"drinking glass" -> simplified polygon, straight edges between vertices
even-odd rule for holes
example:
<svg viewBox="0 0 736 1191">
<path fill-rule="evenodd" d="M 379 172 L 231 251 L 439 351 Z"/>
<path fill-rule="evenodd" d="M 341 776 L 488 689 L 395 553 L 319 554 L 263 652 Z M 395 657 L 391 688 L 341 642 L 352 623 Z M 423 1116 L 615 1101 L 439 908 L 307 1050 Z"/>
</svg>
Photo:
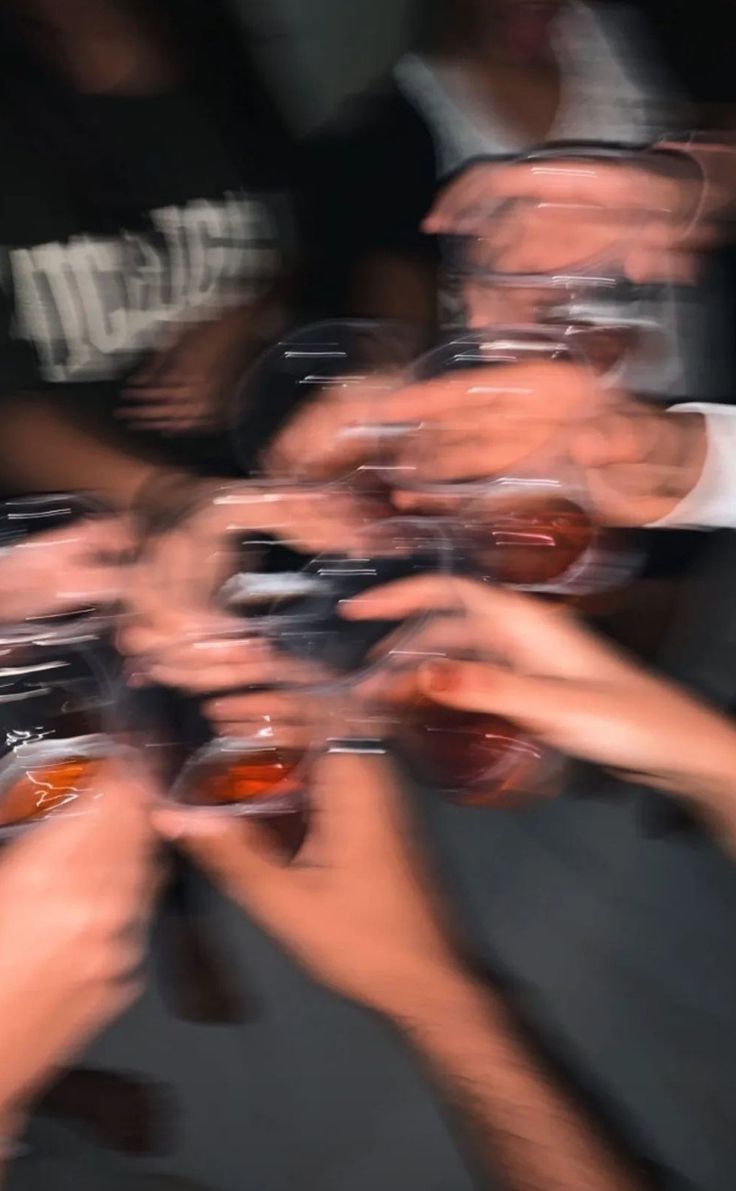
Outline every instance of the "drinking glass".
<svg viewBox="0 0 736 1191">
<path fill-rule="evenodd" d="M 265 489 L 249 487 L 247 525 L 267 528 L 240 528 L 236 513 L 222 525 L 216 580 L 180 643 L 204 666 L 213 646 L 250 647 L 245 661 L 227 672 L 225 683 L 214 690 L 190 673 L 191 685 L 197 689 L 198 727 L 191 735 L 190 756 L 172 784 L 170 797 L 183 807 L 215 807 L 224 814 L 268 816 L 304 813 L 306 780 L 313 758 L 333 732 L 355 677 L 372 666 L 372 650 L 392 626 L 367 622 L 353 625 L 340 616 L 341 603 L 393 580 L 419 573 L 442 573 L 450 567 L 451 549 L 434 523 L 405 517 L 351 528 L 350 535 L 332 548 L 313 555 L 293 543 L 288 512 L 273 514 L 277 485 Z M 208 710 L 214 698 L 234 708 L 232 717 L 219 727 Z M 200 564 L 207 547 L 193 547 L 193 565 Z"/>
<path fill-rule="evenodd" d="M 485 278 L 503 284 L 582 289 L 584 285 L 606 288 L 625 275 L 625 258 L 651 215 L 638 200 L 629 207 L 611 200 L 604 185 L 611 166 L 633 169 L 647 166 L 651 157 L 642 149 L 580 141 L 552 143 L 524 153 L 508 163 L 510 170 L 529 168 L 537 175 L 550 175 L 550 193 L 543 197 L 534 191 L 524 195 L 522 183 L 519 196 L 492 202 L 483 218 L 487 234 L 470 239 L 464 261 L 469 269 L 479 268 Z M 587 182 L 598 172 L 601 182 L 601 198 L 598 202 L 561 200 L 556 196 L 554 173 L 579 169 Z"/>
<path fill-rule="evenodd" d="M 421 425 L 385 446 L 383 475 L 396 491 L 395 502 L 441 520 L 454 543 L 460 567 L 472 575 L 531 591 L 570 596 L 606 590 L 628 580 L 639 561 L 626 539 L 597 525 L 582 473 L 571 461 L 566 451 L 564 422 L 542 449 L 520 450 L 520 459 L 511 468 L 493 476 L 482 472 L 482 452 L 477 451 L 487 389 L 488 408 L 501 399 L 512 410 L 517 400 L 511 380 L 507 391 L 493 373 L 501 365 L 544 361 L 581 363 L 573 340 L 550 328 L 511 327 L 464 334 L 418 360 L 411 374 L 415 381 L 428 381 L 447 376 L 453 388 L 453 399 L 441 415 L 434 411 Z M 471 476 L 461 473 L 456 480 L 428 480 L 426 466 L 447 450 L 461 450 L 466 443 L 481 465 Z M 545 415 L 541 404 L 538 417 Z"/>
<path fill-rule="evenodd" d="M 667 213 L 641 206 L 639 194 L 634 205 L 616 201 L 614 194 L 606 201 L 606 173 L 613 165 L 629 169 L 636 190 L 636 168 L 667 171 L 668 153 L 580 142 L 569 144 L 552 144 L 523 155 L 509 165 L 550 174 L 550 197 L 545 199 L 536 194 L 522 195 L 490 205 L 478 226 L 479 234 L 456 239 L 449 248 L 456 289 L 463 294 L 466 324 L 476 328 L 514 320 L 561 326 L 607 384 L 622 383 L 639 391 L 662 392 L 679 378 L 673 341 L 676 325 L 671 284 L 634 284 L 627 273 L 629 255 L 641 243 L 649 223 Z M 601 202 L 558 201 L 555 189 L 554 171 L 577 169 L 584 173 L 586 182 L 598 171 L 601 176 Z"/>
<path fill-rule="evenodd" d="M 0 504 L 0 556 L 13 549 L 22 549 L 38 555 L 46 549 L 53 550 L 56 534 L 73 533 L 74 527 L 110 517 L 110 513 L 100 502 L 89 496 L 70 493 L 60 493 L 8 499 Z M 66 611 L 39 612 L 13 623 L 3 622 L 0 608 L 0 634 L 5 645 L 59 642 L 69 643 L 98 640 L 108 632 L 115 620 L 115 610 L 110 607 L 87 603 L 84 593 L 80 593 L 80 607 Z M 53 574 L 53 567 L 50 563 L 48 573 Z"/>
<path fill-rule="evenodd" d="M 244 382 L 239 404 L 242 411 L 258 408 L 269 408 L 269 435 L 303 404 L 327 395 L 350 403 L 357 395 L 364 401 L 391 391 L 403 371 L 427 346 L 423 332 L 412 324 L 389 320 L 352 319 L 320 322 L 295 330 L 265 353 Z M 335 477 L 362 495 L 374 497 L 378 504 L 387 495 L 371 465 L 373 428 L 357 422 L 344 430 L 347 436 L 358 436 L 364 445 L 365 467 L 349 465 L 344 476 Z M 235 439 L 236 455 L 245 471 L 259 471 L 252 457 L 253 426 L 243 414 L 236 420 Z M 272 479 L 290 481 L 296 478 L 292 467 L 287 475 L 280 475 L 272 464 L 268 470 Z"/>
<path fill-rule="evenodd" d="M 361 723 L 356 707 L 362 712 L 361 730 L 372 750 L 376 739 L 387 738 L 414 775 L 425 786 L 456 805 L 507 809 L 551 793 L 556 760 L 549 751 L 510 721 L 498 715 L 454 709 L 433 700 L 418 680 L 419 669 L 440 659 L 484 660 L 490 658 L 478 642 L 478 635 L 460 602 L 444 614 L 425 618 L 407 641 L 388 636 L 372 671 L 364 673 L 353 689 L 353 721 Z"/>
<path fill-rule="evenodd" d="M 20 657 L 14 652 L 0 668 L 0 840 L 12 836 L 52 816 L 85 813 L 92 809 L 90 795 L 103 796 L 96 783 L 107 760 L 125 751 L 117 738 L 112 676 L 90 650 L 67 644 L 48 644 Z"/>
</svg>

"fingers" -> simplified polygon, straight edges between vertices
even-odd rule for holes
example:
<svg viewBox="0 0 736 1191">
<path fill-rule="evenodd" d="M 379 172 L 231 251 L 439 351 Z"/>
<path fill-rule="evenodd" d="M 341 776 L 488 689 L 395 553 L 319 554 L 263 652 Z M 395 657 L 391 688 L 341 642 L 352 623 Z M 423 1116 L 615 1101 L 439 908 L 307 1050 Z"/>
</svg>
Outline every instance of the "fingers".
<svg viewBox="0 0 736 1191">
<path fill-rule="evenodd" d="M 309 688 L 326 683 L 335 677 L 331 671 L 315 665 L 282 659 L 272 673 L 271 680 L 273 684 L 269 689 L 237 694 L 227 694 L 208 700 L 204 706 L 205 714 L 221 734 L 227 735 L 232 727 L 243 728 L 263 721 L 265 717 L 275 718 L 280 724 L 299 726 L 310 723 L 317 713 L 312 697 L 305 693 Z"/>
<path fill-rule="evenodd" d="M 125 554 L 133 549 L 135 545 L 135 537 L 133 528 L 127 520 L 116 516 L 94 518 L 80 526 L 80 544 L 87 550 L 111 557 Z"/>
<path fill-rule="evenodd" d="M 542 428 L 538 424 L 526 434 L 522 432 L 516 437 L 505 442 L 499 441 L 501 437 L 490 434 L 488 439 L 484 438 L 481 427 L 476 435 L 446 434 L 443 428 L 426 436 L 427 441 L 418 443 L 416 449 L 409 449 L 400 456 L 398 466 L 410 472 L 415 482 L 443 483 L 487 479 L 507 467 L 517 463 L 532 451 L 533 441 Z M 400 484 L 402 473 L 400 469 L 397 474 Z"/>
<path fill-rule="evenodd" d="M 245 908 L 251 909 L 264 918 L 272 919 L 293 906 L 298 883 L 273 839 L 255 823 L 199 812 L 195 814 L 166 809 L 155 812 L 154 824 L 163 837 L 174 842 L 226 893 Z"/>
<path fill-rule="evenodd" d="M 289 865 L 275 843 L 256 824 L 206 814 L 165 810 L 155 812 L 154 822 L 163 836 L 176 842 L 231 896 L 271 923 L 307 912 L 308 883 L 322 868 L 348 867 L 377 848 L 383 854 L 402 846 L 404 838 L 400 800 L 392 771 L 384 758 L 333 753 L 323 758 L 314 778 L 312 822 L 306 848 Z"/>
<path fill-rule="evenodd" d="M 391 399 L 380 411 L 381 417 L 393 422 L 430 421 L 440 416 L 469 419 L 477 410 L 492 409 L 498 415 L 503 413 L 518 420 L 521 410 L 534 412 L 546 417 L 563 417 L 580 407 L 588 408 L 596 390 L 596 382 L 587 368 L 559 360 L 507 364 L 499 360 L 491 368 L 487 365 L 444 376 L 404 388 L 392 394 Z"/>
<path fill-rule="evenodd" d="M 285 544 L 317 552 L 333 548 L 350 548 L 356 531 L 364 524 L 360 506 L 355 499 L 336 491 L 292 492 L 273 492 L 266 488 L 234 484 L 218 495 L 203 518 L 200 530 L 202 543 L 232 540 L 232 535 L 250 530 L 275 535 Z"/>
<path fill-rule="evenodd" d="M 215 394 L 206 386 L 193 387 L 190 381 L 176 385 L 142 390 L 130 395 L 134 404 L 122 406 L 118 412 L 119 417 L 152 431 L 182 432 L 186 430 L 214 423 L 216 412 L 213 407 Z"/>
<path fill-rule="evenodd" d="M 539 740 L 570 755 L 609 764 L 616 736 L 623 734 L 620 727 L 627 715 L 627 699 L 611 699 L 608 687 L 593 681 L 530 676 L 512 672 L 487 662 L 434 662 L 420 670 L 419 684 L 426 696 L 447 707 L 484 716 L 496 717 L 514 724 Z"/>
<path fill-rule="evenodd" d="M 695 485 L 701 472 L 706 446 L 702 421 L 696 416 L 694 422 L 668 413 L 649 413 L 634 409 L 602 416 L 582 427 L 570 439 L 570 452 L 573 459 L 585 470 L 588 492 L 599 520 L 610 525 L 636 526 L 656 522 L 674 507 Z"/>
<path fill-rule="evenodd" d="M 370 456 L 375 440 L 370 434 L 353 434 L 355 430 L 376 423 L 376 410 L 390 404 L 390 396 L 398 383 L 395 373 L 377 373 L 360 381 L 346 376 L 336 398 L 329 389 L 323 392 L 297 413 L 264 454 L 264 466 L 268 474 L 275 476 L 322 478 L 334 477 L 352 470 Z"/>
<path fill-rule="evenodd" d="M 496 164 L 483 163 L 469 169 L 442 192 L 424 225 L 425 230 L 432 234 L 472 231 L 495 214 L 502 203 L 516 199 L 539 199 L 551 203 L 588 203 L 626 210 L 653 202 L 656 196 L 650 184 L 652 180 L 647 172 L 621 163 L 596 161 L 592 169 L 590 163 L 558 160 L 532 163 Z"/>
<path fill-rule="evenodd" d="M 239 642 L 217 641 L 195 641 L 190 644 L 176 645 L 149 653 L 148 658 L 143 664 L 148 677 L 159 684 L 196 693 L 208 693 L 278 681 L 285 667 L 278 657 L 265 643 L 255 640 L 246 640 Z"/>
<path fill-rule="evenodd" d="M 346 620 L 400 620 L 424 611 L 441 611 L 452 612 L 463 606 L 463 595 L 469 585 L 465 581 L 447 577 L 421 576 L 395 582 L 372 590 L 367 594 L 340 603 L 340 613 Z"/>
<path fill-rule="evenodd" d="M 469 618 L 476 648 L 492 652 L 513 668 L 532 673 L 559 677 L 618 676 L 627 664 L 615 651 L 574 620 L 564 609 L 553 607 L 530 596 L 466 579 L 426 576 L 399 581 L 341 605 L 341 614 L 348 619 L 398 620 L 428 612 L 463 612 Z"/>
<path fill-rule="evenodd" d="M 487 662 L 439 660 L 427 664 L 419 670 L 418 687 L 435 701 L 444 705 L 478 713 L 499 715 L 525 726 L 539 726 L 540 710 L 544 722 L 544 713 L 549 687 L 548 682 L 526 677 Z"/>
</svg>

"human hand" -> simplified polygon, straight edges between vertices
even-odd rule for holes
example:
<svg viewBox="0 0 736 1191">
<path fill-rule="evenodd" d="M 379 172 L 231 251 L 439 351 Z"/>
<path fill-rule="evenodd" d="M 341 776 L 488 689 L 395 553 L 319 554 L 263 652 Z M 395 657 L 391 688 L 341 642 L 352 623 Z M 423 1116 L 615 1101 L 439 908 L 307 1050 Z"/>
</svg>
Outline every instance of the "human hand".
<svg viewBox="0 0 736 1191">
<path fill-rule="evenodd" d="M 264 451 L 262 461 L 265 474 L 275 478 L 286 477 L 307 480 L 322 480 L 338 478 L 347 475 L 364 463 L 370 461 L 375 450 L 376 435 L 372 428 L 389 420 L 395 393 L 401 384 L 401 372 L 375 372 L 372 376 L 349 382 L 349 396 L 341 385 L 324 388 L 297 410 Z"/>
<path fill-rule="evenodd" d="M 212 491 L 188 514 L 146 543 L 128 587 L 129 618 L 122 624 L 118 636 L 119 650 L 130 658 L 133 669 L 152 680 L 199 693 L 279 680 L 306 683 L 319 678 L 315 668 L 276 652 L 267 642 L 248 632 L 247 620 L 228 612 L 219 595 L 226 580 L 239 568 L 239 543 L 250 530 L 258 537 L 270 536 L 296 550 L 315 555 L 329 549 L 351 552 L 362 524 L 358 505 L 340 494 L 262 487 L 245 481 Z"/>
<path fill-rule="evenodd" d="M 245 367 L 252 357 L 263 324 L 263 313 L 247 308 L 240 308 L 178 330 L 169 344 L 162 347 L 134 376 L 125 393 L 128 403 L 120 410 L 120 416 L 139 428 L 171 435 L 215 431 L 225 426 L 230 401 Z"/>
<path fill-rule="evenodd" d="M 484 162 L 471 167 L 451 183 L 440 195 L 424 226 L 428 233 L 482 237 L 481 247 L 491 262 L 506 273 L 562 273 L 565 265 L 615 256 L 627 276 L 636 283 L 692 281 L 698 269 L 695 254 L 711 243 L 714 229 L 708 220 L 697 221 L 702 191 L 702 178 L 685 157 L 653 157 L 648 160 L 620 162 L 597 160 L 591 169 L 586 162 L 562 159 L 508 164 Z"/>
<path fill-rule="evenodd" d="M 66 528 L 43 533 L 10 547 L 0 558 L 0 619 L 9 622 L 45 615 L 60 614 L 91 606 L 108 605 L 118 600 L 125 590 L 128 572 L 128 557 L 133 547 L 133 532 L 121 518 L 107 517 L 76 522 Z"/>
<path fill-rule="evenodd" d="M 615 406 L 571 430 L 568 447 L 570 455 L 583 473 L 589 499 L 599 523 L 614 526 L 644 526 L 656 523 L 671 513 L 696 485 L 704 467 L 707 450 L 706 420 L 698 413 L 677 413 L 658 410 L 622 398 Z"/>
<path fill-rule="evenodd" d="M 432 980 L 454 970 L 456 963 L 412 834 L 391 769 L 383 758 L 334 754 L 324 758 L 315 780 L 310 834 L 295 860 L 290 865 L 256 825 L 166 810 L 155 819 L 164 836 L 175 839 L 233 899 L 252 913 L 315 977 L 340 994 L 387 1013 L 411 1003 Z"/>
<path fill-rule="evenodd" d="M 22 1113 L 32 1098 L 104 1025 L 124 1011 L 138 996 L 148 920 L 157 885 L 154 869 L 155 838 L 150 827 L 150 794 L 136 778 L 111 769 L 101 771 L 97 792 L 89 794 L 88 814 L 59 816 L 34 828 L 4 849 L 0 861 L 0 894 L 4 908 L 0 921 L 0 998 L 3 1063 L 0 1073 L 0 1116 Z"/>
<path fill-rule="evenodd" d="M 304 473 L 316 478 L 338 475 L 371 459 L 380 431 L 362 436 L 345 432 L 355 428 L 387 426 L 415 428 L 415 432 L 391 438 L 392 467 L 409 469 L 417 478 L 432 481 L 454 480 L 493 475 L 548 446 L 571 419 L 592 410 L 604 397 L 589 369 L 557 360 L 470 369 L 399 388 L 388 388 L 381 396 L 372 388 L 363 398 L 356 392 L 349 407 L 327 395 L 306 409 L 291 422 L 272 447 L 268 460 L 276 467 L 296 464 L 297 453 Z M 395 501 L 399 507 L 408 507 L 408 499 Z"/>
<path fill-rule="evenodd" d="M 448 659 L 430 660 L 416 671 L 400 670 L 394 697 L 407 700 L 419 694 L 451 707 L 507 718 L 563 753 L 630 774 L 640 780 L 697 798 L 705 791 L 716 794 L 733 790 L 736 732 L 730 721 L 667 681 L 646 670 L 588 630 L 566 610 L 508 590 L 466 580 L 416 578 L 378 589 L 342 608 L 345 617 L 393 620 L 430 612 L 436 617 L 412 643 L 412 653 L 447 653 Z M 469 651 L 481 660 L 465 661 Z"/>
<path fill-rule="evenodd" d="M 465 481 L 501 474 L 541 455 L 557 453 L 571 426 L 609 400 L 590 371 L 582 366 L 557 360 L 534 363 L 521 363 L 465 370 L 406 388 L 396 395 L 396 407 L 404 419 L 421 421 L 421 430 L 397 441 L 393 464 L 399 487 L 403 468 L 417 481 L 434 483 Z M 399 490 L 393 499 L 401 510 L 416 507 L 414 495 Z"/>
</svg>

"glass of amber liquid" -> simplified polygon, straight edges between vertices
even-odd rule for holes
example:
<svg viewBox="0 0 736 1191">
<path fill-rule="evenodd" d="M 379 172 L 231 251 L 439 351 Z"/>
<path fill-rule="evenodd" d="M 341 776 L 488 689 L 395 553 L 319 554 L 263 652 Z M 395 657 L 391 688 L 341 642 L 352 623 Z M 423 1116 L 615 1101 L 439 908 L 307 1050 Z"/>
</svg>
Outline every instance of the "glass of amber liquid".
<svg viewBox="0 0 736 1191">
<path fill-rule="evenodd" d="M 63 650 L 39 647 L 20 654 L 15 646 L 0 670 L 0 839 L 8 838 L 54 816 L 88 812 L 98 789 L 98 780 L 104 764 L 122 748 L 112 732 L 112 691 L 98 661 L 93 660 L 87 650 L 65 646 Z"/>
<path fill-rule="evenodd" d="M 262 716 L 258 719 L 255 707 L 236 734 L 216 737 L 199 749 L 186 763 L 171 790 L 170 798 L 180 806 L 196 811 L 237 816 L 268 818 L 301 814 L 306 806 L 305 790 L 312 744 L 306 723 L 296 723 L 293 710 L 289 719 L 266 711 L 269 701 L 264 691 Z"/>
<path fill-rule="evenodd" d="M 300 691 L 252 690 L 245 693 L 246 704 L 239 716 L 239 722 L 229 724 L 223 735 L 214 735 L 192 753 L 165 795 L 165 800 L 195 816 L 205 814 L 256 820 L 270 835 L 285 855 L 294 855 L 299 849 L 306 833 L 309 811 L 308 789 L 311 766 L 317 751 L 315 735 L 316 719 L 315 698 Z"/>
<path fill-rule="evenodd" d="M 548 793 L 552 758 L 550 752 L 512 722 L 496 715 L 458 710 L 434 701 L 419 685 L 416 671 L 426 663 L 441 658 L 479 658 L 480 652 L 473 644 L 473 633 L 462 629 L 462 610 L 455 610 L 445 623 L 449 632 L 445 646 L 440 618 L 427 622 L 426 634 L 420 629 L 407 646 L 386 653 L 382 666 L 368 676 L 357 693 L 362 696 L 365 722 L 371 724 L 367 710 L 371 708 L 377 724 L 383 716 L 384 731 L 420 783 L 457 805 L 506 809 Z"/>
<path fill-rule="evenodd" d="M 515 380 L 502 370 L 505 365 L 546 363 L 591 367 L 573 338 L 557 327 L 508 326 L 461 334 L 423 357 L 413 368 L 414 380 L 447 387 L 441 403 L 437 401 L 438 389 L 424 424 L 398 442 L 392 465 L 385 473 L 397 490 L 394 500 L 404 508 L 441 520 L 457 549 L 460 569 L 472 576 L 554 596 L 576 596 L 615 588 L 631 576 L 636 560 L 626 541 L 596 522 L 582 474 L 566 454 L 564 410 L 560 414 L 560 430 L 535 450 L 528 446 L 535 437 L 535 419 L 544 419 L 544 401 L 523 408 L 524 394 L 514 390 Z M 485 460 L 496 443 L 485 428 L 488 413 L 510 459 L 503 471 Z"/>
<path fill-rule="evenodd" d="M 639 557 L 625 537 L 598 525 L 589 509 L 586 494 L 574 471 L 560 461 L 556 475 L 538 476 L 531 474 L 502 477 L 490 482 L 467 502 L 462 511 L 462 535 L 468 569 L 479 577 L 519 589 L 561 598 L 582 596 L 613 590 L 628 581 L 636 570 Z"/>
<path fill-rule="evenodd" d="M 512 723 L 499 716 L 460 711 L 437 704 L 428 699 L 418 699 L 406 707 L 398 739 L 400 749 L 417 774 L 449 800 L 463 806 L 510 808 L 534 797 L 539 797 L 542 784 L 546 782 L 549 766 L 549 756 L 546 750 Z"/>
</svg>

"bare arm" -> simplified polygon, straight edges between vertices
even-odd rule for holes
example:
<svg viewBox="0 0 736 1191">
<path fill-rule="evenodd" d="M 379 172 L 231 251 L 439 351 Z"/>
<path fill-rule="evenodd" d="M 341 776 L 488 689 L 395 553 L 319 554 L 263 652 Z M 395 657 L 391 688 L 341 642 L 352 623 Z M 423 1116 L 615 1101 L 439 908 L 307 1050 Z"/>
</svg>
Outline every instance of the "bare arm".
<svg viewBox="0 0 736 1191">
<path fill-rule="evenodd" d="M 89 491 L 97 495 L 114 509 L 123 512 L 132 510 L 144 489 L 164 493 L 172 492 L 181 484 L 189 493 L 194 479 L 185 473 L 108 441 L 68 417 L 52 402 L 30 396 L 12 400 L 3 403 L 3 432 L 0 438 L 0 472 L 6 489 L 17 492 Z"/>
<path fill-rule="evenodd" d="M 439 1086 L 448 1092 L 475 1133 L 481 1158 L 509 1191 L 634 1191 L 644 1185 L 614 1152 L 609 1144 L 530 1052 L 528 1045 L 519 1037 L 500 1000 L 459 971 L 427 982 L 404 1013 L 393 1009 L 391 1018 L 428 1064 Z"/>
<path fill-rule="evenodd" d="M 313 792 L 316 824 L 296 860 L 287 866 L 251 827 L 219 819 L 194 825 L 186 813 L 166 812 L 157 820 L 165 834 L 173 834 L 224 888 L 252 912 L 319 979 L 335 991 L 364 1004 L 394 1024 L 426 1062 L 437 1083 L 453 1096 L 474 1136 L 491 1178 L 500 1176 L 507 1191 L 637 1191 L 641 1186 L 574 1100 L 553 1077 L 513 1025 L 500 1000 L 464 971 L 445 932 L 444 916 L 411 843 L 411 833 L 389 771 L 374 758 L 336 754 L 323 761 Z"/>
</svg>

